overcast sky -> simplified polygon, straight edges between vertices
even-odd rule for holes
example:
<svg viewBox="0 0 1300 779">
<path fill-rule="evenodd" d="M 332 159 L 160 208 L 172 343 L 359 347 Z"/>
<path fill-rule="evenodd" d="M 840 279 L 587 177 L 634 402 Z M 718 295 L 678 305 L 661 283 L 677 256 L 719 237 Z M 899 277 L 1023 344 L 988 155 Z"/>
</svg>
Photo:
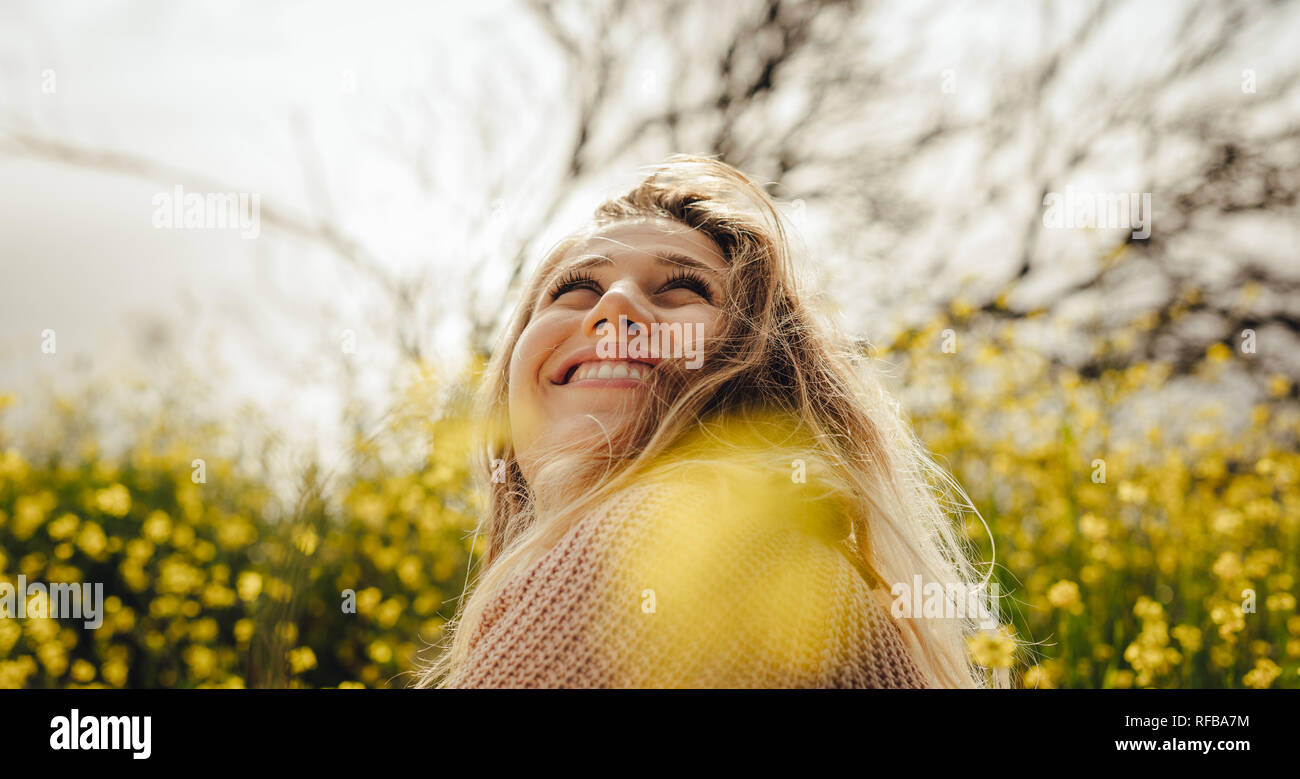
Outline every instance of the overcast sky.
<svg viewBox="0 0 1300 779">
<path fill-rule="evenodd" d="M 347 359 L 362 387 L 380 400 L 401 360 L 392 343 L 393 305 L 373 273 L 361 272 L 318 243 L 266 224 L 253 241 L 232 230 L 155 229 L 153 198 L 181 183 L 259 196 L 262 208 L 357 238 L 383 273 L 427 281 L 417 306 L 431 324 L 428 356 L 453 368 L 465 353 L 470 288 L 498 309 L 505 299 L 508 266 L 495 247 L 513 226 L 547 205 L 532 198 L 566 161 L 547 157 L 572 128 L 571 77 L 561 53 L 532 16 L 506 0 L 470 3 L 0 2 L 0 390 L 31 395 L 44 379 L 73 383 L 90 374 L 164 376 L 182 361 L 219 382 L 213 402 L 231 407 L 250 399 L 296 438 L 338 442 L 340 344 L 351 330 L 358 348 Z M 958 139 L 918 157 L 899 184 L 939 216 L 883 256 L 848 257 L 860 244 L 828 244 L 839 217 L 811 202 L 802 216 L 833 298 L 865 330 L 903 305 L 908 282 L 962 287 L 966 275 L 995 277 L 1019 260 L 1004 248 L 1041 211 L 1013 137 L 992 169 L 1005 171 L 1010 194 L 997 208 L 978 209 L 974 187 L 990 174 L 981 148 Z M 1055 27 L 1032 23 L 1019 3 L 924 6 L 897 2 L 863 16 L 878 41 L 870 56 L 898 60 L 889 72 L 902 84 L 924 83 L 908 100 L 877 106 L 853 131 L 886 149 L 935 109 L 941 69 L 955 66 L 960 87 L 945 108 L 951 118 L 978 123 L 997 91 L 996 73 L 1033 60 L 1054 43 Z M 1036 111 L 1066 126 L 1089 105 L 1123 86 L 1123 73 L 1156 69 L 1180 44 L 1172 3 L 1132 3 L 1122 8 Z M 1203 82 L 1173 86 L 1161 96 L 1172 110 L 1209 89 L 1231 107 L 1240 96 L 1241 68 L 1255 67 L 1264 81 L 1295 70 L 1300 3 L 1291 3 Z M 649 144 L 580 188 L 539 238 L 539 247 L 577 224 L 603 198 L 636 181 L 639 168 L 679 149 Z M 1132 139 L 1111 138 L 1075 183 L 1112 191 L 1139 191 L 1155 163 Z M 161 166 L 142 175 L 64 164 L 7 143 L 18 137 L 150 160 Z M 1064 280 L 1096 260 L 1098 237 L 1074 233 L 1049 235 Z M 624 95 L 629 112 L 673 87 L 653 63 L 666 55 L 647 43 L 646 65 Z M 1275 222 L 1246 226 L 1242 246 L 1263 239 L 1257 254 L 1272 261 L 1293 259 Z M 511 191 L 494 200 L 488 168 L 515 172 Z M 1081 4 L 1064 3 L 1051 15 L 1061 30 L 1083 12 Z M 1156 151 L 1167 168 L 1188 153 L 1172 145 Z M 1294 121 L 1300 107 L 1290 99 L 1277 108 L 1277 121 Z M 899 272 L 944 257 L 945 272 Z M 1207 252 L 1201 265 L 1232 264 L 1232 254 Z M 40 352 L 45 329 L 56 331 L 57 353 Z M 924 56 L 903 56 L 914 41 L 922 41 Z"/>
</svg>

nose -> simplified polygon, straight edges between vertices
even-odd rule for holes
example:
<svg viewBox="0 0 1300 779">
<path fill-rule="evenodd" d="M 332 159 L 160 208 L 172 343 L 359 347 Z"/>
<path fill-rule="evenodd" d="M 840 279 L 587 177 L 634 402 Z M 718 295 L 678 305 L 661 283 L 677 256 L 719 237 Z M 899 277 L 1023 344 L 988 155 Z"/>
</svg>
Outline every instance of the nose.
<svg viewBox="0 0 1300 779">
<path fill-rule="evenodd" d="M 621 316 L 625 316 L 629 323 L 629 333 L 635 333 L 632 323 L 645 327 L 655 320 L 653 308 L 638 287 L 633 284 L 618 283 L 607 289 L 598 302 L 588 313 L 583 322 L 584 332 L 592 336 L 599 337 L 606 322 L 616 327 Z"/>
</svg>

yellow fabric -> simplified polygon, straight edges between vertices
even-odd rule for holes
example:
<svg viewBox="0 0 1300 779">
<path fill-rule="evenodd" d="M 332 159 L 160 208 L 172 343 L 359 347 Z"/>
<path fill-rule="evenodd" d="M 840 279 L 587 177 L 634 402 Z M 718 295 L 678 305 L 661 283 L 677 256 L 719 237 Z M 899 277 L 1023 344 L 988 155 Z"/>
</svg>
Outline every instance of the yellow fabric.
<svg viewBox="0 0 1300 779">
<path fill-rule="evenodd" d="M 598 513 L 577 524 L 537 563 L 516 577 L 488 607 L 473 636 L 468 663 L 450 683 L 454 687 L 784 688 L 795 687 L 919 687 L 926 686 L 886 609 L 876 600 L 862 574 L 836 546 L 848 529 L 836 501 L 824 499 L 816 484 L 795 482 L 789 460 L 699 459 L 691 455 L 643 477 Z"/>
</svg>

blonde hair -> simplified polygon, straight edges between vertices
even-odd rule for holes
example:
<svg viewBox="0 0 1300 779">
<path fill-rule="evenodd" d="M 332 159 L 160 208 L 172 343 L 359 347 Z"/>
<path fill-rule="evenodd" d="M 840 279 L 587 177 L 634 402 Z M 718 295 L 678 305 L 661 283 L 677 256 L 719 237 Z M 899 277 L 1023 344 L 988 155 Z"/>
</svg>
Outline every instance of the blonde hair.
<svg viewBox="0 0 1300 779">
<path fill-rule="evenodd" d="M 974 587 L 978 578 L 949 509 L 975 511 L 958 484 L 934 462 L 862 359 L 804 302 L 795 272 L 789 236 L 777 207 L 764 189 L 735 168 L 708 157 L 673 155 L 630 192 L 599 205 L 589 226 L 556 244 L 533 274 L 488 366 L 478 400 L 487 435 L 480 469 L 490 502 L 476 534 L 487 536 L 483 567 L 445 634 L 450 646 L 419 674 L 417 687 L 445 686 L 467 659 L 469 641 L 485 607 L 513 576 L 540 558 L 575 523 L 629 484 L 637 468 L 657 460 L 667 448 L 717 415 L 776 414 L 799 430 L 800 452 L 818 466 L 848 508 L 849 544 L 860 569 L 886 583 L 924 581 Z M 508 382 L 511 355 L 532 314 L 533 306 L 569 251 L 602 226 L 646 216 L 672 220 L 710 237 L 728 263 L 721 332 L 711 341 L 704 366 L 688 375 L 666 361 L 652 374 L 647 413 L 630 415 L 623 430 L 609 432 L 608 447 L 575 446 L 545 458 L 529 485 L 518 465 L 509 435 Z M 903 632 L 919 667 L 935 687 L 977 687 L 986 685 L 984 673 L 971 662 L 965 638 L 976 630 L 973 616 L 955 619 L 905 619 Z M 539 522 L 536 492 L 544 491 L 547 514 Z"/>
</svg>

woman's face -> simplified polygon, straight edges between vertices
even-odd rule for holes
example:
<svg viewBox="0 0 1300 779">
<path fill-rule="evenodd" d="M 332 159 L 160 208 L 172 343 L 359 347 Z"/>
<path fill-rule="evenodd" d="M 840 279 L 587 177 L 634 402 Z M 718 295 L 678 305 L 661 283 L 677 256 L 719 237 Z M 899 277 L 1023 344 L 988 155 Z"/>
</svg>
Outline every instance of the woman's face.
<svg viewBox="0 0 1300 779">
<path fill-rule="evenodd" d="M 698 368 L 708 357 L 703 348 L 720 328 L 727 263 L 715 242 L 703 233 L 673 220 L 646 218 L 610 224 L 570 250 L 556 264 L 512 353 L 509 372 L 509 410 L 515 454 L 527 479 L 537 454 L 543 449 L 601 435 L 641 410 L 646 376 L 664 360 L 681 359 L 687 369 Z"/>
</svg>

